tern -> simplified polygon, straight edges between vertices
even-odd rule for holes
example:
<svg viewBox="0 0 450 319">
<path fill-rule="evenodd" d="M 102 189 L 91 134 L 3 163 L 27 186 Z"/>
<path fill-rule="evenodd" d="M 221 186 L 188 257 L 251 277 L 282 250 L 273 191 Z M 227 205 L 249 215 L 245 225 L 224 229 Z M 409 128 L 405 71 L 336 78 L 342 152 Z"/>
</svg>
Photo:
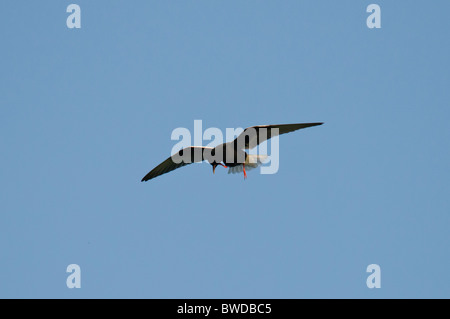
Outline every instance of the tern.
<svg viewBox="0 0 450 319">
<path fill-rule="evenodd" d="M 257 167 L 263 163 L 267 156 L 249 154 L 244 150 L 249 150 L 269 139 L 275 136 L 314 126 L 322 125 L 324 123 L 315 123 L 282 124 L 278 125 L 263 125 L 248 127 L 233 141 L 221 144 L 215 147 L 190 146 L 179 151 L 158 165 L 142 178 L 141 182 L 147 181 L 176 169 L 195 162 L 202 162 L 206 160 L 213 167 L 213 174 L 217 166 L 222 166 L 229 169 L 229 173 L 243 172 L 245 180 L 247 177 L 246 168 L 249 170 Z"/>
</svg>

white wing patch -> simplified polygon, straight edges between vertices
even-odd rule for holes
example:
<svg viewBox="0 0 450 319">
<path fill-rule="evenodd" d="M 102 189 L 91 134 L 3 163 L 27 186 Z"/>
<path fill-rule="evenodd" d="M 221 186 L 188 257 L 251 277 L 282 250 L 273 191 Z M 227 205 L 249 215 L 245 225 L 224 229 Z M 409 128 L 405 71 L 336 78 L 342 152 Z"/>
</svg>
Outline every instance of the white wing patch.
<svg viewBox="0 0 450 319">
<path fill-rule="evenodd" d="M 266 161 L 268 157 L 267 155 L 257 155 L 249 154 L 246 160 L 245 165 L 246 172 L 254 169 L 258 167 Z M 241 165 L 243 164 L 232 167 L 230 167 L 228 171 L 228 174 L 232 174 L 241 173 L 243 172 L 243 167 L 245 166 Z"/>
</svg>

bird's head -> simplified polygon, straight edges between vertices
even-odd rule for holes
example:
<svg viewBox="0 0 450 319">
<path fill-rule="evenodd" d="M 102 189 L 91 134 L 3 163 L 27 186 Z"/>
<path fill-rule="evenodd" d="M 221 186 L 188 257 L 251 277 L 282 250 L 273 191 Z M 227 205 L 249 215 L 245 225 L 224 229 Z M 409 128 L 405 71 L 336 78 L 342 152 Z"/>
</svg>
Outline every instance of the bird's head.
<svg viewBox="0 0 450 319">
<path fill-rule="evenodd" d="M 215 162 L 211 163 L 211 164 L 213 168 L 213 175 L 215 172 L 216 167 L 220 165 L 224 167 L 225 168 L 227 168 L 227 166 L 221 163 L 218 163 Z"/>
</svg>

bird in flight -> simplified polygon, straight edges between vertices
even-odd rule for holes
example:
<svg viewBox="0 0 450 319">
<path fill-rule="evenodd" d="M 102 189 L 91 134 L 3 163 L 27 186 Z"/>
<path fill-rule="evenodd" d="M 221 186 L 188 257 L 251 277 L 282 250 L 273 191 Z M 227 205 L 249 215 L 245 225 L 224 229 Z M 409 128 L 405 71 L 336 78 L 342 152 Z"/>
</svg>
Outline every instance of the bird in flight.
<svg viewBox="0 0 450 319">
<path fill-rule="evenodd" d="M 229 173 L 244 172 L 244 179 L 247 178 L 246 168 L 249 170 L 258 167 L 268 156 L 248 154 L 245 150 L 249 150 L 269 139 L 275 136 L 314 126 L 322 125 L 324 123 L 300 123 L 298 124 L 263 125 L 246 128 L 235 140 L 212 147 L 190 146 L 179 151 L 158 165 L 142 178 L 141 182 L 147 181 L 176 169 L 195 162 L 201 162 L 206 160 L 212 167 L 214 173 L 217 166 L 222 166 L 229 169 Z"/>
</svg>

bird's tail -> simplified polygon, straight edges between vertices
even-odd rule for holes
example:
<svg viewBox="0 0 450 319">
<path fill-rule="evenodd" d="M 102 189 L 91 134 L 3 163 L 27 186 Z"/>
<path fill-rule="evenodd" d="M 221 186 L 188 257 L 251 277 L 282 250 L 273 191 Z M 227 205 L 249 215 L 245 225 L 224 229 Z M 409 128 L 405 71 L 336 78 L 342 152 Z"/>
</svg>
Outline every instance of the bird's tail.
<svg viewBox="0 0 450 319">
<path fill-rule="evenodd" d="M 266 161 L 268 157 L 267 155 L 260 155 L 248 154 L 247 158 L 245 162 L 245 166 L 246 171 L 248 171 L 253 170 L 253 169 L 258 167 Z M 243 171 L 243 166 L 244 168 L 243 164 L 232 167 L 230 167 L 228 171 L 228 174 L 242 173 Z"/>
</svg>

